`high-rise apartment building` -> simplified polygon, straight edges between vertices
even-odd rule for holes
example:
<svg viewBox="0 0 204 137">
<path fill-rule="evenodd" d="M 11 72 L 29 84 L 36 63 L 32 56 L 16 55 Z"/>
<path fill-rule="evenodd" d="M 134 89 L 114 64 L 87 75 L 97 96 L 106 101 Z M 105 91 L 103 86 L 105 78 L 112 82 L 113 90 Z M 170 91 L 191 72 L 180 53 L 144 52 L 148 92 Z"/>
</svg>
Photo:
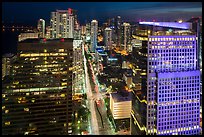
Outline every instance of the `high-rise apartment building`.
<svg viewBox="0 0 204 137">
<path fill-rule="evenodd" d="M 98 21 L 96 20 L 92 20 L 91 23 L 91 46 L 90 50 L 91 52 L 95 52 L 95 51 L 97 47 L 97 43 L 98 29 Z"/>
<path fill-rule="evenodd" d="M 90 42 L 91 44 L 91 24 L 90 23 L 86 23 L 86 27 L 85 36 L 86 42 Z"/>
<path fill-rule="evenodd" d="M 104 39 L 105 43 L 104 41 L 106 49 L 111 50 L 112 46 L 112 29 L 110 28 L 105 28 L 105 30 L 104 34 L 105 32 Z"/>
<path fill-rule="evenodd" d="M 72 88 L 73 66 L 73 39 L 56 39 L 52 40 L 40 39 L 28 39 L 18 43 L 18 47 L 17 60 L 12 64 L 13 68 L 13 79 L 3 84 L 2 97 L 2 134 L 5 135 L 14 134 L 25 135 L 29 134 L 44 135 L 61 135 L 72 134 Z"/>
<path fill-rule="evenodd" d="M 45 24 L 45 20 L 41 19 L 38 20 L 37 30 L 38 28 L 39 38 L 45 38 L 45 26 L 46 28 Z"/>
<path fill-rule="evenodd" d="M 122 26 L 121 41 L 122 43 L 120 44 L 124 47 L 121 49 L 129 51 L 130 50 L 131 40 L 131 25 L 129 23 L 125 23 L 125 21 Z"/>
<path fill-rule="evenodd" d="M 51 28 L 51 38 L 73 38 L 74 36 L 74 27 L 75 27 L 74 23 L 75 19 L 74 17 L 75 17 L 73 13 L 73 10 L 69 8 L 68 10 L 58 10 L 55 12 L 51 12 L 51 18 L 50 22 Z"/>
<path fill-rule="evenodd" d="M 117 16 L 115 20 L 115 25 L 116 39 L 116 47 L 121 48 L 121 30 L 122 32 L 121 28 L 122 30 L 121 25 L 122 27 L 121 17 L 119 16 Z"/>
<path fill-rule="evenodd" d="M 148 51 L 147 86 L 147 124 L 146 126 L 147 130 L 146 134 L 169 135 L 191 135 L 200 133 L 200 72 L 197 66 L 197 43 L 195 35 L 168 35 L 163 36 L 149 36 L 148 41 Z"/>
</svg>

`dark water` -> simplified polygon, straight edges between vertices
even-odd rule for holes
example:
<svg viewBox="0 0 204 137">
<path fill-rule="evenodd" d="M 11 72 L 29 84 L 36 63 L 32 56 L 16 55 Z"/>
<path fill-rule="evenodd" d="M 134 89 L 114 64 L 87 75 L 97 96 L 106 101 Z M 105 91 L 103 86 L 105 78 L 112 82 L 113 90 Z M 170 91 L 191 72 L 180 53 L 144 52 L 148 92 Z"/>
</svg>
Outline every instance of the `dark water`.
<svg viewBox="0 0 204 137">
<path fill-rule="evenodd" d="M 1 51 L 2 55 L 6 53 L 15 53 L 13 54 L 17 53 L 17 48 L 18 36 L 21 32 L 22 31 L 17 31 L 5 30 L 7 31 L 2 31 L 2 38 Z"/>
</svg>

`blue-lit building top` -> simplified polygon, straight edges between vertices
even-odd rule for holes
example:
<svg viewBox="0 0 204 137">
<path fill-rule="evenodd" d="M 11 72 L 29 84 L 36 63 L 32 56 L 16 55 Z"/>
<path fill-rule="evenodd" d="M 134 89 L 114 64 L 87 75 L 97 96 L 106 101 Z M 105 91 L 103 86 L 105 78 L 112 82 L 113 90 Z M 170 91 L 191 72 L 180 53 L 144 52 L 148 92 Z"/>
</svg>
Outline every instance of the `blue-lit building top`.
<svg viewBox="0 0 204 137">
<path fill-rule="evenodd" d="M 149 25 L 163 27 L 177 28 L 180 29 L 192 29 L 192 24 L 188 22 L 139 22 L 139 24 Z"/>
</svg>

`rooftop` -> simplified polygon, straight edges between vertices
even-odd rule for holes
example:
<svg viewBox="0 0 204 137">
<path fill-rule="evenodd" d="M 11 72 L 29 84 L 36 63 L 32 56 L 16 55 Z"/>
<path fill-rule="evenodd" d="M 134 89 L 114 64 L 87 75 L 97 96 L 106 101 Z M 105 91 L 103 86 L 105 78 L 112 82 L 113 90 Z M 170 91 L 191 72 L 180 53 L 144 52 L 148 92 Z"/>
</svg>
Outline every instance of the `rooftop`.
<svg viewBox="0 0 204 137">
<path fill-rule="evenodd" d="M 126 94 L 125 92 L 126 96 L 123 96 L 122 93 L 118 92 L 114 93 L 111 93 L 112 99 L 113 97 L 114 102 L 118 102 L 131 101 L 132 99 L 131 100 L 131 96 L 130 92 L 127 92 L 126 90 Z"/>
<path fill-rule="evenodd" d="M 54 42 L 60 42 L 69 41 L 73 41 L 73 39 L 71 38 L 66 38 L 52 39 L 48 39 L 34 38 L 28 38 L 30 39 L 25 39 L 25 40 L 18 42 L 21 43 L 41 43 Z"/>
<path fill-rule="evenodd" d="M 191 29 L 192 28 L 192 24 L 188 22 L 139 22 L 139 24 L 150 25 L 164 27 L 174 28 L 183 29 Z"/>
</svg>

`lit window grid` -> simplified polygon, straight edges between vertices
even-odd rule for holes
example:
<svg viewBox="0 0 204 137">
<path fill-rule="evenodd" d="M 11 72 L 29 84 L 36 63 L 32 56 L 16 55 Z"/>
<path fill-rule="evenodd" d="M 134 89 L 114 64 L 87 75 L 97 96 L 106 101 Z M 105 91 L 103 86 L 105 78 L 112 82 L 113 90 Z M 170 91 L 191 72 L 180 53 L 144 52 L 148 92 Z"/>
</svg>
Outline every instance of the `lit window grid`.
<svg viewBox="0 0 204 137">
<path fill-rule="evenodd" d="M 5 125 L 4 132 L 7 133 L 13 130 L 15 124 L 19 124 L 27 126 L 29 121 L 33 118 L 37 117 L 38 119 L 34 120 L 34 124 L 38 125 L 43 128 L 41 132 L 45 132 L 50 127 L 46 127 L 46 122 L 42 123 L 46 115 L 51 117 L 47 117 L 47 119 L 56 115 L 60 115 L 61 117 L 60 121 L 56 120 L 59 126 L 57 127 L 52 127 L 52 130 L 57 130 L 57 128 L 62 127 L 63 128 L 62 124 L 66 123 L 66 118 L 70 119 L 72 110 L 71 108 L 72 86 L 71 84 L 72 80 L 70 76 L 71 72 L 67 70 L 72 66 L 73 54 L 72 49 L 68 49 L 50 48 L 45 46 L 44 48 L 30 50 L 30 49 L 19 51 L 18 57 L 19 61 L 15 63 L 14 68 L 15 73 L 14 82 L 15 87 L 10 91 L 6 89 L 6 95 L 11 96 L 1 103 L 5 104 L 6 108 L 10 108 L 3 117 L 6 121 L 10 116 L 12 120 L 13 118 L 14 124 L 11 120 L 10 126 Z M 16 100 L 16 96 L 22 96 L 24 100 Z M 12 109 L 18 110 L 19 115 L 13 114 L 14 110 Z M 33 114 L 32 118 L 28 116 L 30 112 L 37 114 Z M 40 69 L 46 69 L 49 70 L 45 72 L 41 72 Z M 26 105 L 23 103 L 27 103 L 28 107 L 21 107 L 21 103 L 24 106 Z M 68 108 L 59 106 L 66 106 L 68 100 Z M 60 85 L 67 82 L 67 86 Z M 66 72 L 65 74 L 59 75 L 62 72 Z M 59 73 L 56 75 L 50 74 L 52 73 Z M 28 127 L 19 126 L 25 129 Z M 34 72 L 35 73 L 39 75 L 40 76 L 35 76 Z M 23 115 L 23 119 L 20 119 L 21 115 Z M 47 56 L 47 52 L 50 55 L 54 56 Z M 16 106 L 11 108 L 9 105 Z M 19 56 L 21 55 L 30 55 L 28 56 Z M 65 53 L 59 53 L 57 52 L 64 52 Z M 65 69 L 67 71 L 61 71 Z M 69 89 L 67 90 L 61 90 L 63 89 Z M 68 117 L 66 111 L 68 111 Z M 49 122 L 53 122 L 51 119 Z M 39 107 L 34 107 L 37 105 Z M 28 108 L 30 109 L 28 113 Z M 24 45 L 25 47 L 28 45 Z M 42 108 L 41 110 L 38 108 Z M 19 127 L 19 131 L 21 130 Z"/>
<path fill-rule="evenodd" d="M 73 36 L 73 20 L 74 18 L 69 16 L 67 12 L 65 11 L 63 12 L 52 12 L 51 15 L 51 38 L 72 38 Z"/>
<path fill-rule="evenodd" d="M 61 76 L 62 74 L 61 78 L 64 77 L 66 77 L 67 73 L 67 69 L 66 68 L 68 67 L 65 62 L 67 62 L 67 56 L 66 58 L 67 52 L 67 50 L 65 49 L 54 49 L 51 51 L 47 51 L 46 49 L 46 53 L 40 51 L 37 53 L 32 53 L 24 51 L 18 56 L 20 56 L 20 60 L 24 62 L 25 64 L 30 63 L 33 65 L 31 66 L 34 71 L 30 72 L 31 68 L 27 68 L 27 66 L 26 65 L 22 66 L 18 66 L 20 65 L 15 63 L 14 68 L 18 68 L 14 71 L 14 75 L 16 75 L 16 79 L 20 78 L 21 77 L 20 74 L 25 74 L 30 77 L 32 78 L 28 79 L 34 82 L 31 84 L 29 84 L 30 87 L 36 87 L 44 83 L 37 83 L 38 80 L 35 78 L 35 74 L 37 76 L 41 76 L 41 78 L 44 78 L 44 82 L 47 83 L 43 85 L 46 87 L 53 86 L 62 86 L 64 82 L 59 82 L 61 81 L 55 82 L 53 85 L 53 79 L 55 78 L 50 78 L 46 80 L 47 76 L 48 77 L 50 76 L 46 73 L 49 72 L 54 75 L 56 76 L 60 74 Z M 19 83 L 21 84 L 16 85 L 16 88 L 22 88 L 23 85 L 22 84 L 23 82 Z M 22 71 L 24 70 L 27 69 L 27 71 L 26 72 Z M 43 61 L 46 64 L 42 64 Z M 72 60 L 71 58 L 68 60 Z M 26 85 L 28 86 L 28 84 L 24 84 Z M 25 87 L 28 88 L 30 88 L 29 87 Z"/>
<path fill-rule="evenodd" d="M 194 36 L 185 36 L 181 37 L 180 35 L 180 39 L 191 39 L 195 41 L 179 41 L 171 42 L 167 41 L 163 42 L 159 41 L 153 42 L 149 42 L 148 47 L 148 57 L 149 55 L 148 62 L 149 67 L 148 68 L 150 72 L 150 73 L 155 71 L 160 72 L 177 71 L 194 70 L 196 67 L 196 37 Z M 171 39 L 167 37 L 169 36 L 164 36 L 167 38 L 160 38 L 163 39 Z M 150 36 L 149 40 L 150 39 L 151 41 L 151 37 L 153 37 L 157 40 L 155 37 L 156 36 Z"/>
<path fill-rule="evenodd" d="M 158 70 L 160 69 L 157 69 L 162 67 L 157 67 L 158 64 L 156 60 L 159 60 L 155 57 L 156 58 L 150 58 L 153 57 L 156 55 L 161 55 L 161 54 L 151 54 L 152 52 L 152 46 L 150 49 L 151 44 L 150 41 L 152 41 L 151 38 L 155 38 L 155 41 L 159 40 L 167 40 L 171 41 L 166 43 L 162 42 L 157 43 L 159 42 L 152 43 L 154 44 L 158 44 L 157 46 L 161 44 L 166 44 L 168 45 L 167 46 L 162 45 L 161 48 L 153 48 L 158 50 L 153 51 L 153 53 L 155 52 L 156 53 L 160 50 L 165 49 L 163 48 L 172 49 L 173 47 L 173 50 L 176 46 L 170 45 L 167 44 L 190 44 L 192 45 L 181 45 L 177 46 L 177 48 L 177 49 L 181 48 L 180 49 L 188 48 L 186 49 L 193 48 L 194 50 L 193 54 L 194 58 L 195 59 L 191 59 L 195 62 L 191 64 L 195 65 L 194 66 L 194 68 L 189 70 L 191 70 L 195 70 L 197 68 L 195 67 L 196 61 L 196 37 L 194 36 L 151 36 L 149 37 L 148 50 L 148 76 L 147 99 L 147 103 L 148 101 L 147 108 L 147 129 L 148 133 L 146 134 L 154 134 L 154 130 L 152 129 L 157 125 L 153 125 L 156 123 L 156 120 L 154 120 L 155 112 L 155 108 L 154 104 L 156 100 L 155 99 L 155 94 L 157 90 L 155 90 L 156 84 L 156 79 L 151 79 L 156 76 L 156 73 L 154 72 L 159 72 Z M 169 55 L 171 57 L 175 56 L 179 56 L 179 50 L 172 51 L 168 50 L 164 52 L 170 53 L 163 56 L 167 56 Z M 174 71 L 185 71 L 190 69 L 189 68 L 189 66 L 185 67 L 185 66 L 181 69 L 179 68 L 178 70 L 176 67 L 178 66 L 173 66 L 176 68 Z M 174 41 L 179 40 L 186 40 L 195 41 L 193 42 L 182 42 L 172 43 L 173 39 Z M 163 69 L 162 72 L 165 72 L 172 71 L 174 70 L 168 69 Z M 158 133 L 156 134 L 167 134 L 167 132 L 163 133 L 156 132 Z M 177 55 L 173 54 L 175 55 L 171 56 L 173 55 L 170 54 L 174 52 L 178 54 Z M 155 64 L 153 66 L 152 60 L 154 60 Z M 178 60 L 179 61 L 175 63 L 183 63 Z M 179 37 L 178 39 L 176 38 Z M 152 71 L 151 69 L 152 67 Z"/>
<path fill-rule="evenodd" d="M 148 134 L 154 134 L 154 130 L 153 130 L 155 126 L 156 122 L 156 108 L 155 104 L 156 98 L 156 89 L 157 91 L 155 84 L 156 86 L 156 74 L 154 73 L 149 73 L 148 75 L 148 79 L 147 83 L 148 81 L 147 92 L 147 130 L 149 130 Z"/>
<path fill-rule="evenodd" d="M 189 35 L 184 36 L 180 35 L 182 36 L 150 36 L 148 39 L 148 41 L 151 41 L 149 42 L 154 41 L 171 41 L 169 42 L 176 41 L 195 41 L 196 39 L 197 38 L 193 35 L 189 36 Z"/>
<path fill-rule="evenodd" d="M 198 71 L 197 70 L 197 75 L 184 77 L 186 76 L 181 77 L 163 78 L 158 78 L 158 82 L 157 111 L 157 129 L 158 133 L 163 134 L 199 134 L 200 130 L 199 126 L 200 120 L 200 85 L 199 87 L 200 79 L 200 75 Z"/>
</svg>

